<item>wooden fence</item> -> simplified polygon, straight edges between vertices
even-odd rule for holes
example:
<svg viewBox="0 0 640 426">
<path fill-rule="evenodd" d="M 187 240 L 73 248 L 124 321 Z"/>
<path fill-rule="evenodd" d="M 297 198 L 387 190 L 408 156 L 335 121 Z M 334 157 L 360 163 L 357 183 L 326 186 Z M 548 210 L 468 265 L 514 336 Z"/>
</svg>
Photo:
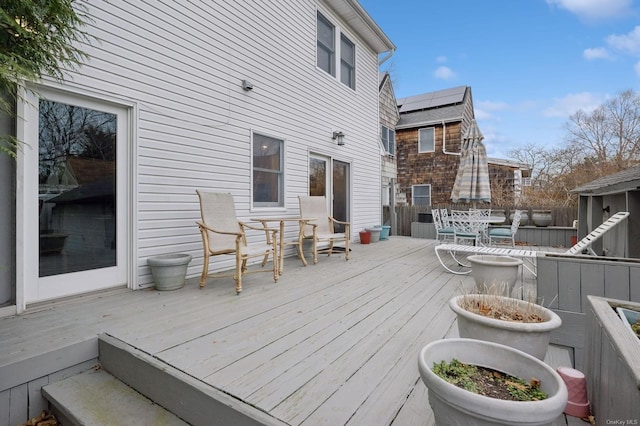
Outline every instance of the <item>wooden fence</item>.
<svg viewBox="0 0 640 426">
<path fill-rule="evenodd" d="M 469 208 L 469 204 L 452 204 L 444 206 L 422 206 L 398 205 L 395 207 L 397 226 L 396 235 L 407 236 L 411 236 L 411 223 L 428 220 L 428 216 L 423 213 L 430 213 L 432 209 L 441 208 L 465 210 Z M 504 210 L 507 218 L 514 209 L 524 210 L 528 212 L 528 217 L 532 218 L 532 211 L 540 209 L 550 210 L 552 215 L 552 223 L 548 226 L 573 227 L 573 221 L 577 219 L 577 209 L 573 207 L 555 207 L 551 208 L 543 207 L 519 207 L 509 206 L 505 207 L 495 206 L 491 206 L 492 210 Z M 390 206 L 383 206 L 383 224 L 390 224 Z"/>
</svg>

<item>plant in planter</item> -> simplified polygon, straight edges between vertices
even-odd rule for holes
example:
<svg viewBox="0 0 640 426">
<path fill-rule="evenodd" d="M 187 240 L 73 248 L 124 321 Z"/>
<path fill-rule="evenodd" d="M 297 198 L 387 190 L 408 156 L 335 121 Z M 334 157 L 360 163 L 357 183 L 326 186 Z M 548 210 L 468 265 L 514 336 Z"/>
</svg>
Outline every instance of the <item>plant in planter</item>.
<svg viewBox="0 0 640 426">
<path fill-rule="evenodd" d="M 459 333 L 460 337 L 476 339 L 504 344 L 523 351 L 543 361 L 547 351 L 551 332 L 561 326 L 562 322 L 559 316 L 549 309 L 531 302 L 490 294 L 466 294 L 452 298 L 449 303 L 450 308 L 456 313 Z"/>
<path fill-rule="evenodd" d="M 437 425 L 494 425 L 498 424 L 521 425 L 550 425 L 564 410 L 568 397 L 565 383 L 556 371 L 538 359 L 519 350 L 500 344 L 478 340 L 477 339 L 446 339 L 435 341 L 427 345 L 421 350 L 418 361 L 420 375 L 428 389 L 429 401 L 433 411 Z M 466 364 L 493 370 L 528 381 L 533 377 L 539 384 L 539 391 L 547 395 L 545 399 L 525 401 L 510 400 L 482 395 L 464 389 L 448 382 L 433 371 L 434 365 L 442 365 L 442 362 L 450 363 L 455 359 Z"/>
</svg>

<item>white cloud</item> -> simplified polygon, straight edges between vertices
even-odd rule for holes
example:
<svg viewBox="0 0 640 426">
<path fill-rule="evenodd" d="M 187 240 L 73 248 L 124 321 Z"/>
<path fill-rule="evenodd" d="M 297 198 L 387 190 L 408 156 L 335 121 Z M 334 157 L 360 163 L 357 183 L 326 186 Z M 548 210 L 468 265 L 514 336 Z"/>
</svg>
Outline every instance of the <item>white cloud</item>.
<svg viewBox="0 0 640 426">
<path fill-rule="evenodd" d="M 553 100 L 553 105 L 543 111 L 543 115 L 547 117 L 567 117 L 579 110 L 591 111 L 601 105 L 603 101 L 602 97 L 590 92 L 581 92 L 583 93 L 570 94 L 562 98 Z"/>
<path fill-rule="evenodd" d="M 608 51 L 604 48 L 588 48 L 583 51 L 583 56 L 584 58 L 589 60 L 598 59 L 607 59 L 610 57 Z"/>
<path fill-rule="evenodd" d="M 631 54 L 636 55 L 640 54 L 640 26 L 636 26 L 632 31 L 625 35 L 611 35 L 606 38 L 606 42 L 612 47 L 618 50 Z"/>
<path fill-rule="evenodd" d="M 439 63 L 444 63 L 448 60 L 446 56 L 439 56 L 437 57 L 436 57 L 435 61 Z"/>
<path fill-rule="evenodd" d="M 434 76 L 439 79 L 448 80 L 452 79 L 455 77 L 455 73 L 448 67 L 444 66 L 439 66 L 434 72 Z"/>
<path fill-rule="evenodd" d="M 627 0 L 547 0 L 548 4 L 553 5 L 566 10 L 582 19 L 591 21 L 619 17 L 629 16 L 633 0 Z"/>
</svg>

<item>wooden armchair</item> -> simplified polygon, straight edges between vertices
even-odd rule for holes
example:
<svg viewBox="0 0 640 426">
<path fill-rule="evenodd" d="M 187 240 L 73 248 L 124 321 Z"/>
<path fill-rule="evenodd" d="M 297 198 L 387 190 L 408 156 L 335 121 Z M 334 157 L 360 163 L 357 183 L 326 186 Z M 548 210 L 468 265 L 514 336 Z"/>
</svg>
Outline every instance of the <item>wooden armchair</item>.
<svg viewBox="0 0 640 426">
<path fill-rule="evenodd" d="M 318 243 L 328 243 L 327 254 L 330 255 L 334 252 L 334 243 L 339 242 L 344 242 L 344 246 L 345 260 L 349 261 L 349 256 L 350 222 L 336 220 L 328 214 L 326 197 L 322 196 L 299 196 L 300 216 L 309 219 L 315 219 L 302 228 L 303 238 L 312 241 L 313 264 L 317 263 Z M 344 225 L 345 229 L 344 232 L 336 233 L 334 228 L 336 224 Z"/>
<path fill-rule="evenodd" d="M 229 193 L 204 192 L 196 190 L 199 197 L 202 220 L 196 222 L 202 235 L 204 254 L 203 270 L 200 282 L 201 288 L 205 286 L 207 278 L 234 277 L 237 295 L 242 291 L 242 276 L 247 273 L 264 272 L 273 272 L 274 282 L 278 281 L 278 262 L 276 236 L 278 231 L 261 226 L 252 226 L 237 220 L 233 196 Z M 235 255 L 235 268 L 233 273 L 208 274 L 210 257 L 218 255 Z M 245 229 L 261 230 L 264 239 L 265 231 L 272 234 L 267 243 L 247 244 Z M 261 269 L 248 271 L 247 266 L 247 261 L 252 258 L 263 258 Z M 270 255 L 272 257 L 273 269 L 264 269 Z"/>
</svg>

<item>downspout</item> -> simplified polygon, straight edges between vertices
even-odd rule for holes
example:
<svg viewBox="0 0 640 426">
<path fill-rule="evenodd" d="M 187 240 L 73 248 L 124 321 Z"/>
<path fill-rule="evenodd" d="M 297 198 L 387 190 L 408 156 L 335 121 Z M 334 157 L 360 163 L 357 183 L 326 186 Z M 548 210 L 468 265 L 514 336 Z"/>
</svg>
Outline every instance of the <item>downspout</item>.
<svg viewBox="0 0 640 426">
<path fill-rule="evenodd" d="M 459 156 L 462 155 L 458 152 L 448 152 L 446 149 L 446 125 L 444 120 L 442 120 L 441 123 L 442 123 L 443 131 L 443 153 L 449 155 L 455 155 Z"/>
</svg>

